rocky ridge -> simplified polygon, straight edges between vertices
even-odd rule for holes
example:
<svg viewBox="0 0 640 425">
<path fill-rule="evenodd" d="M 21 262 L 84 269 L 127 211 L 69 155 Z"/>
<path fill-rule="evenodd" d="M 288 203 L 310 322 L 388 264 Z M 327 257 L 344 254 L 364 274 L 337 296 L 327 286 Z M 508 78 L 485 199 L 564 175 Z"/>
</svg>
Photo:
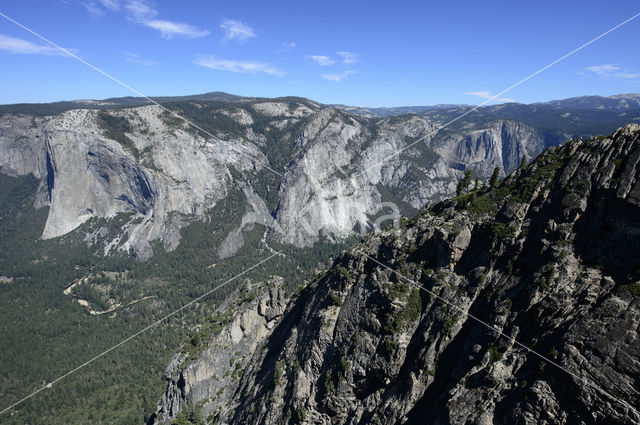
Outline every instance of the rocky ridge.
<svg viewBox="0 0 640 425">
<path fill-rule="evenodd" d="M 129 251 L 143 261 L 153 256 L 152 242 L 161 241 L 165 250 L 172 251 L 180 242 L 180 229 L 197 220 L 225 220 L 209 213 L 221 200 L 239 196 L 246 211 L 219 251 L 221 259 L 233 255 L 242 245 L 242 232 L 256 223 L 267 227 L 272 238 L 303 248 L 324 239 L 339 240 L 356 228 L 371 229 L 370 219 L 382 211 L 384 201 L 393 201 L 406 213 L 412 213 L 425 204 L 454 194 L 457 180 L 470 167 L 482 179 L 487 179 L 496 165 L 508 173 L 516 168 L 522 156 L 535 157 L 547 144 L 548 135 L 521 120 L 493 118 L 476 122 L 471 118 L 455 131 L 437 131 L 447 119 L 413 114 L 382 118 L 367 118 L 300 98 L 258 99 L 230 98 L 224 101 L 189 100 L 168 105 L 209 132 L 198 131 L 154 105 L 105 109 L 71 109 L 52 116 L 3 113 L 0 117 L 0 172 L 11 175 L 33 174 L 42 181 L 36 207 L 50 206 L 49 216 L 41 237 L 52 238 L 67 234 L 85 224 L 86 242 L 103 255 Z M 102 237 L 108 230 L 96 225 L 97 219 L 118 217 L 127 216 L 127 223 L 116 235 Z"/>
<path fill-rule="evenodd" d="M 600 423 L 631 424 L 640 421 L 640 346 L 638 342 L 640 274 L 640 126 L 630 124 L 608 137 L 574 141 L 545 151 L 541 156 L 490 189 L 474 191 L 423 209 L 416 216 L 387 231 L 373 233 L 336 259 L 333 266 L 292 299 L 270 332 L 257 346 L 225 402 L 233 407 L 209 417 L 210 422 L 233 424 L 301 424 L 526 423 L 573 424 Z"/>
<path fill-rule="evenodd" d="M 199 405 L 204 416 L 225 415 L 234 407 L 229 402 L 234 387 L 252 355 L 260 343 L 271 335 L 275 325 L 284 312 L 288 299 L 284 291 L 282 279 L 274 276 L 270 281 L 257 283 L 247 282 L 229 298 L 205 324 L 192 332 L 189 340 L 168 366 L 165 376 L 168 382 L 167 388 L 155 416 L 159 422 L 172 420 L 189 405 Z"/>
</svg>

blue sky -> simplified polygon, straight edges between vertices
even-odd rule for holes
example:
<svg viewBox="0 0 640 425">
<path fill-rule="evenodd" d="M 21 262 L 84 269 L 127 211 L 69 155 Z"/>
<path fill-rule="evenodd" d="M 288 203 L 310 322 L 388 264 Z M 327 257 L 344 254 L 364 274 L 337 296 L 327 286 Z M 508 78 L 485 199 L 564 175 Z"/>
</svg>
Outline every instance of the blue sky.
<svg viewBox="0 0 640 425">
<path fill-rule="evenodd" d="M 479 104 L 490 94 L 497 93 L 640 11 L 638 1 L 544 1 L 532 2 L 480 1 L 442 2 L 408 1 L 233 1 L 61 0 L 40 1 L 24 0 L 0 4 L 1 12 L 147 95 L 180 95 L 219 91 L 248 96 L 304 96 L 321 102 L 366 106 L 426 105 L 441 103 Z M 0 16 L 0 103 L 39 102 L 91 98 L 95 99 L 133 95 L 128 90 L 72 58 L 67 57 L 28 32 Z M 509 92 L 502 98 L 528 103 L 588 94 L 608 95 L 640 91 L 640 17 Z"/>
</svg>

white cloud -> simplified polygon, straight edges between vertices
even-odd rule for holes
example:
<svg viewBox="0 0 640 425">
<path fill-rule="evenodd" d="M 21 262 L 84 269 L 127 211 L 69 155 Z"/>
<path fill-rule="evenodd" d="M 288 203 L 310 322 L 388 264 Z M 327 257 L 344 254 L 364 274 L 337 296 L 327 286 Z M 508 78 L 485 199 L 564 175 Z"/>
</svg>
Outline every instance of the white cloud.
<svg viewBox="0 0 640 425">
<path fill-rule="evenodd" d="M 112 11 L 118 11 L 120 8 L 120 4 L 118 0 L 98 0 L 100 4 L 106 8 Z"/>
<path fill-rule="evenodd" d="M 357 55 L 353 53 L 345 51 L 339 51 L 335 53 L 342 57 L 342 63 L 347 64 L 353 64 L 358 62 L 357 57 Z"/>
<path fill-rule="evenodd" d="M 18 38 L 11 37 L 0 34 L 0 49 L 9 53 L 16 54 L 35 54 L 53 56 L 68 56 L 65 52 L 52 46 L 38 44 Z M 75 52 L 75 49 L 65 49 L 71 52 Z"/>
<path fill-rule="evenodd" d="M 591 66 L 586 68 L 586 70 L 597 75 L 601 77 L 608 78 L 614 78 L 631 79 L 640 77 L 640 73 L 634 73 L 625 68 L 621 68 L 620 66 L 612 64 L 603 64 L 601 65 L 597 65 Z M 580 73 L 578 74 L 585 75 L 584 73 Z"/>
<path fill-rule="evenodd" d="M 252 74 L 263 73 L 274 76 L 281 76 L 285 75 L 285 72 L 267 63 L 258 61 L 231 60 L 225 59 L 219 59 L 214 56 L 201 55 L 196 58 L 194 63 L 201 66 L 216 70 L 238 73 L 245 73 Z"/>
<path fill-rule="evenodd" d="M 155 65 L 155 62 L 147 59 L 142 58 L 139 54 L 128 51 L 122 51 L 121 53 L 123 54 L 127 63 L 145 66 L 151 66 Z"/>
<path fill-rule="evenodd" d="M 155 18 L 157 15 L 157 10 L 151 6 L 144 0 L 129 0 L 125 6 L 130 18 L 133 20 L 138 22 L 146 20 Z"/>
<path fill-rule="evenodd" d="M 206 36 L 210 34 L 208 30 L 203 30 L 185 23 L 154 19 L 141 22 L 141 24 L 159 31 L 163 38 L 169 39 L 177 35 L 189 38 L 198 38 Z"/>
<path fill-rule="evenodd" d="M 294 42 L 285 42 L 287 43 L 283 43 L 281 48 L 280 51 L 283 52 L 289 51 L 295 48 L 296 47 L 296 43 Z"/>
<path fill-rule="evenodd" d="M 605 65 L 601 65 L 591 66 L 586 68 L 587 70 L 602 76 L 608 76 L 612 73 L 618 71 L 620 71 L 620 67 L 610 64 L 603 64 Z"/>
<path fill-rule="evenodd" d="M 475 91 L 471 92 L 467 92 L 464 94 L 474 96 L 479 98 L 487 100 L 492 98 L 493 96 L 490 91 Z M 496 99 L 492 99 L 492 101 L 501 102 L 515 102 L 515 100 L 510 98 L 494 98 Z"/>
<path fill-rule="evenodd" d="M 144 0 L 129 0 L 125 6 L 127 12 L 130 20 L 136 23 L 156 30 L 160 32 L 163 38 L 169 39 L 175 36 L 183 36 L 189 38 L 196 38 L 203 37 L 210 34 L 209 30 L 204 30 L 183 22 L 178 22 L 162 19 L 156 19 L 158 13 L 156 9 Z M 114 0 L 100 0 L 103 1 L 111 2 Z"/>
<path fill-rule="evenodd" d="M 327 80 L 336 82 L 340 82 L 349 76 L 356 73 L 356 71 L 351 70 L 347 70 L 340 74 L 321 74 L 322 78 Z"/>
<path fill-rule="evenodd" d="M 105 15 L 107 11 L 112 11 L 114 12 L 120 10 L 120 4 L 118 0 L 87 0 L 80 3 L 85 8 L 92 18 L 96 19 L 101 17 Z"/>
<path fill-rule="evenodd" d="M 239 21 L 231 20 L 226 19 L 221 23 L 220 27 L 225 33 L 223 40 L 225 42 L 234 40 L 238 42 L 243 42 L 251 38 L 255 37 L 255 33 L 251 27 Z"/>
<path fill-rule="evenodd" d="M 83 2 L 82 4 L 85 8 L 91 17 L 95 19 L 101 17 L 105 15 L 105 11 L 95 2 L 92 1 L 88 2 Z"/>
<path fill-rule="evenodd" d="M 317 63 L 318 65 L 323 66 L 328 66 L 332 65 L 336 63 L 336 60 L 328 56 L 318 55 L 309 55 L 311 56 L 306 56 Z"/>
<path fill-rule="evenodd" d="M 640 73 L 633 73 L 625 71 L 623 71 L 616 74 L 615 73 L 615 77 L 619 78 L 628 79 L 632 79 L 640 77 Z"/>
<path fill-rule="evenodd" d="M 474 96 L 484 99 L 489 99 L 491 96 L 491 92 L 487 91 L 476 91 L 472 92 L 467 92 L 464 94 Z"/>
</svg>

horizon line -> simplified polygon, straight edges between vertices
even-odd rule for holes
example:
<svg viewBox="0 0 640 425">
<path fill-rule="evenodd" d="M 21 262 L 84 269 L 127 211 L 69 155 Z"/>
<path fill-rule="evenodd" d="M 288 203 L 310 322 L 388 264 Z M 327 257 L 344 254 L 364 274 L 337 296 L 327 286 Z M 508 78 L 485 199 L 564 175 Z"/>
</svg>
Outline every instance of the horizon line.
<svg viewBox="0 0 640 425">
<path fill-rule="evenodd" d="M 445 103 L 447 102 L 415 104 L 413 105 L 402 104 L 395 106 L 365 106 L 341 103 L 324 103 L 305 96 L 295 95 L 284 95 L 271 97 L 265 96 L 256 96 L 242 95 L 221 91 L 211 91 L 199 93 L 180 95 L 153 95 L 148 97 L 152 99 L 173 98 L 185 98 L 215 94 L 226 95 L 248 100 L 269 100 L 289 98 L 298 98 L 328 106 L 334 106 L 351 108 L 370 109 L 388 109 L 407 108 L 430 107 L 464 107 L 495 106 L 512 104 L 527 105 L 543 104 L 558 101 L 588 97 L 599 97 L 605 99 L 609 99 L 621 96 L 636 96 L 640 97 L 640 92 L 633 92 L 619 93 L 607 95 L 595 94 L 586 94 L 562 98 L 556 98 L 528 103 L 515 101 L 505 102 L 499 102 L 492 105 L 482 105 L 482 102 L 477 103 Z M 101 99 L 89 98 L 71 99 L 67 99 L 47 101 L 0 103 L 0 106 L 25 105 L 43 105 L 61 103 L 106 102 L 113 102 L 123 99 L 131 99 L 143 101 L 140 103 L 151 103 L 145 97 L 137 96 L 116 96 Z M 144 105 L 131 105 L 131 107 L 142 106 Z M 187 98 L 182 101 L 189 101 Z M 229 100 L 230 103 L 235 100 Z"/>
</svg>

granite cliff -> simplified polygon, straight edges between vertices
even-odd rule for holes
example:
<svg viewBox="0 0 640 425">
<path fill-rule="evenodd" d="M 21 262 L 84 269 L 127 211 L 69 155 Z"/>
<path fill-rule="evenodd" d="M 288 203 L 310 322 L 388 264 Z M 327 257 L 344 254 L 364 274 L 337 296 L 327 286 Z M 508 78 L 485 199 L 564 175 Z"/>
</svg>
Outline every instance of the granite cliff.
<svg viewBox="0 0 640 425">
<path fill-rule="evenodd" d="M 538 158 L 489 188 L 477 190 L 422 208 L 414 218 L 404 219 L 391 229 L 370 234 L 338 257 L 331 268 L 311 282 L 286 304 L 275 290 L 261 289 L 261 296 L 247 304 L 195 360 L 169 365 L 167 391 L 159 407 L 158 423 L 175 418 L 179 411 L 171 408 L 184 399 L 193 410 L 203 407 L 207 423 L 246 424 L 379 424 L 469 423 L 628 424 L 640 422 L 640 373 L 638 331 L 640 317 L 640 126 L 631 124 L 606 137 L 572 141 L 546 150 Z M 248 314 L 259 329 L 269 325 L 249 351 L 242 350 L 242 367 L 217 398 L 210 391 L 184 390 L 198 387 L 217 388 L 211 378 L 194 377 L 194 372 L 209 363 L 212 371 L 233 345 L 217 348 Z M 272 322 L 258 314 L 262 303 L 277 306 Z"/>
<path fill-rule="evenodd" d="M 322 239 L 341 240 L 355 228 L 371 230 L 371 218 L 382 213 L 384 201 L 393 201 L 406 214 L 411 214 L 426 203 L 442 199 L 455 193 L 456 182 L 468 168 L 484 181 L 496 166 L 508 173 L 516 169 L 522 156 L 534 157 L 546 147 L 564 139 L 564 130 L 560 127 L 551 138 L 549 132 L 513 113 L 501 118 L 500 110 L 465 117 L 458 127 L 438 130 L 460 108 L 438 109 L 426 113 L 372 118 L 298 98 L 264 99 L 205 97 L 167 103 L 167 107 L 197 124 L 203 131 L 192 127 L 156 105 L 141 105 L 129 99 L 122 108 L 115 100 L 98 109 L 67 109 L 48 116 L 37 108 L 4 107 L 0 119 L 0 172 L 10 175 L 34 174 L 41 182 L 37 206 L 51 206 L 42 238 L 55 238 L 82 227 L 87 244 L 104 255 L 128 251 L 144 261 L 153 255 L 152 243 L 159 240 L 168 252 L 180 244 L 180 228 L 199 220 L 226 220 L 208 215 L 219 202 L 232 196 L 243 198 L 244 215 L 219 250 L 221 258 L 230 257 L 242 244 L 242 232 L 256 223 L 266 227 L 271 238 L 300 247 L 309 246 Z M 100 219 L 113 219 L 117 216 L 125 217 L 126 224 L 111 236 Z M 630 116 L 614 116 L 604 127 L 627 120 Z M 67 108 L 94 105 L 75 103 Z M 592 134 L 586 128 L 581 135 Z"/>
</svg>

